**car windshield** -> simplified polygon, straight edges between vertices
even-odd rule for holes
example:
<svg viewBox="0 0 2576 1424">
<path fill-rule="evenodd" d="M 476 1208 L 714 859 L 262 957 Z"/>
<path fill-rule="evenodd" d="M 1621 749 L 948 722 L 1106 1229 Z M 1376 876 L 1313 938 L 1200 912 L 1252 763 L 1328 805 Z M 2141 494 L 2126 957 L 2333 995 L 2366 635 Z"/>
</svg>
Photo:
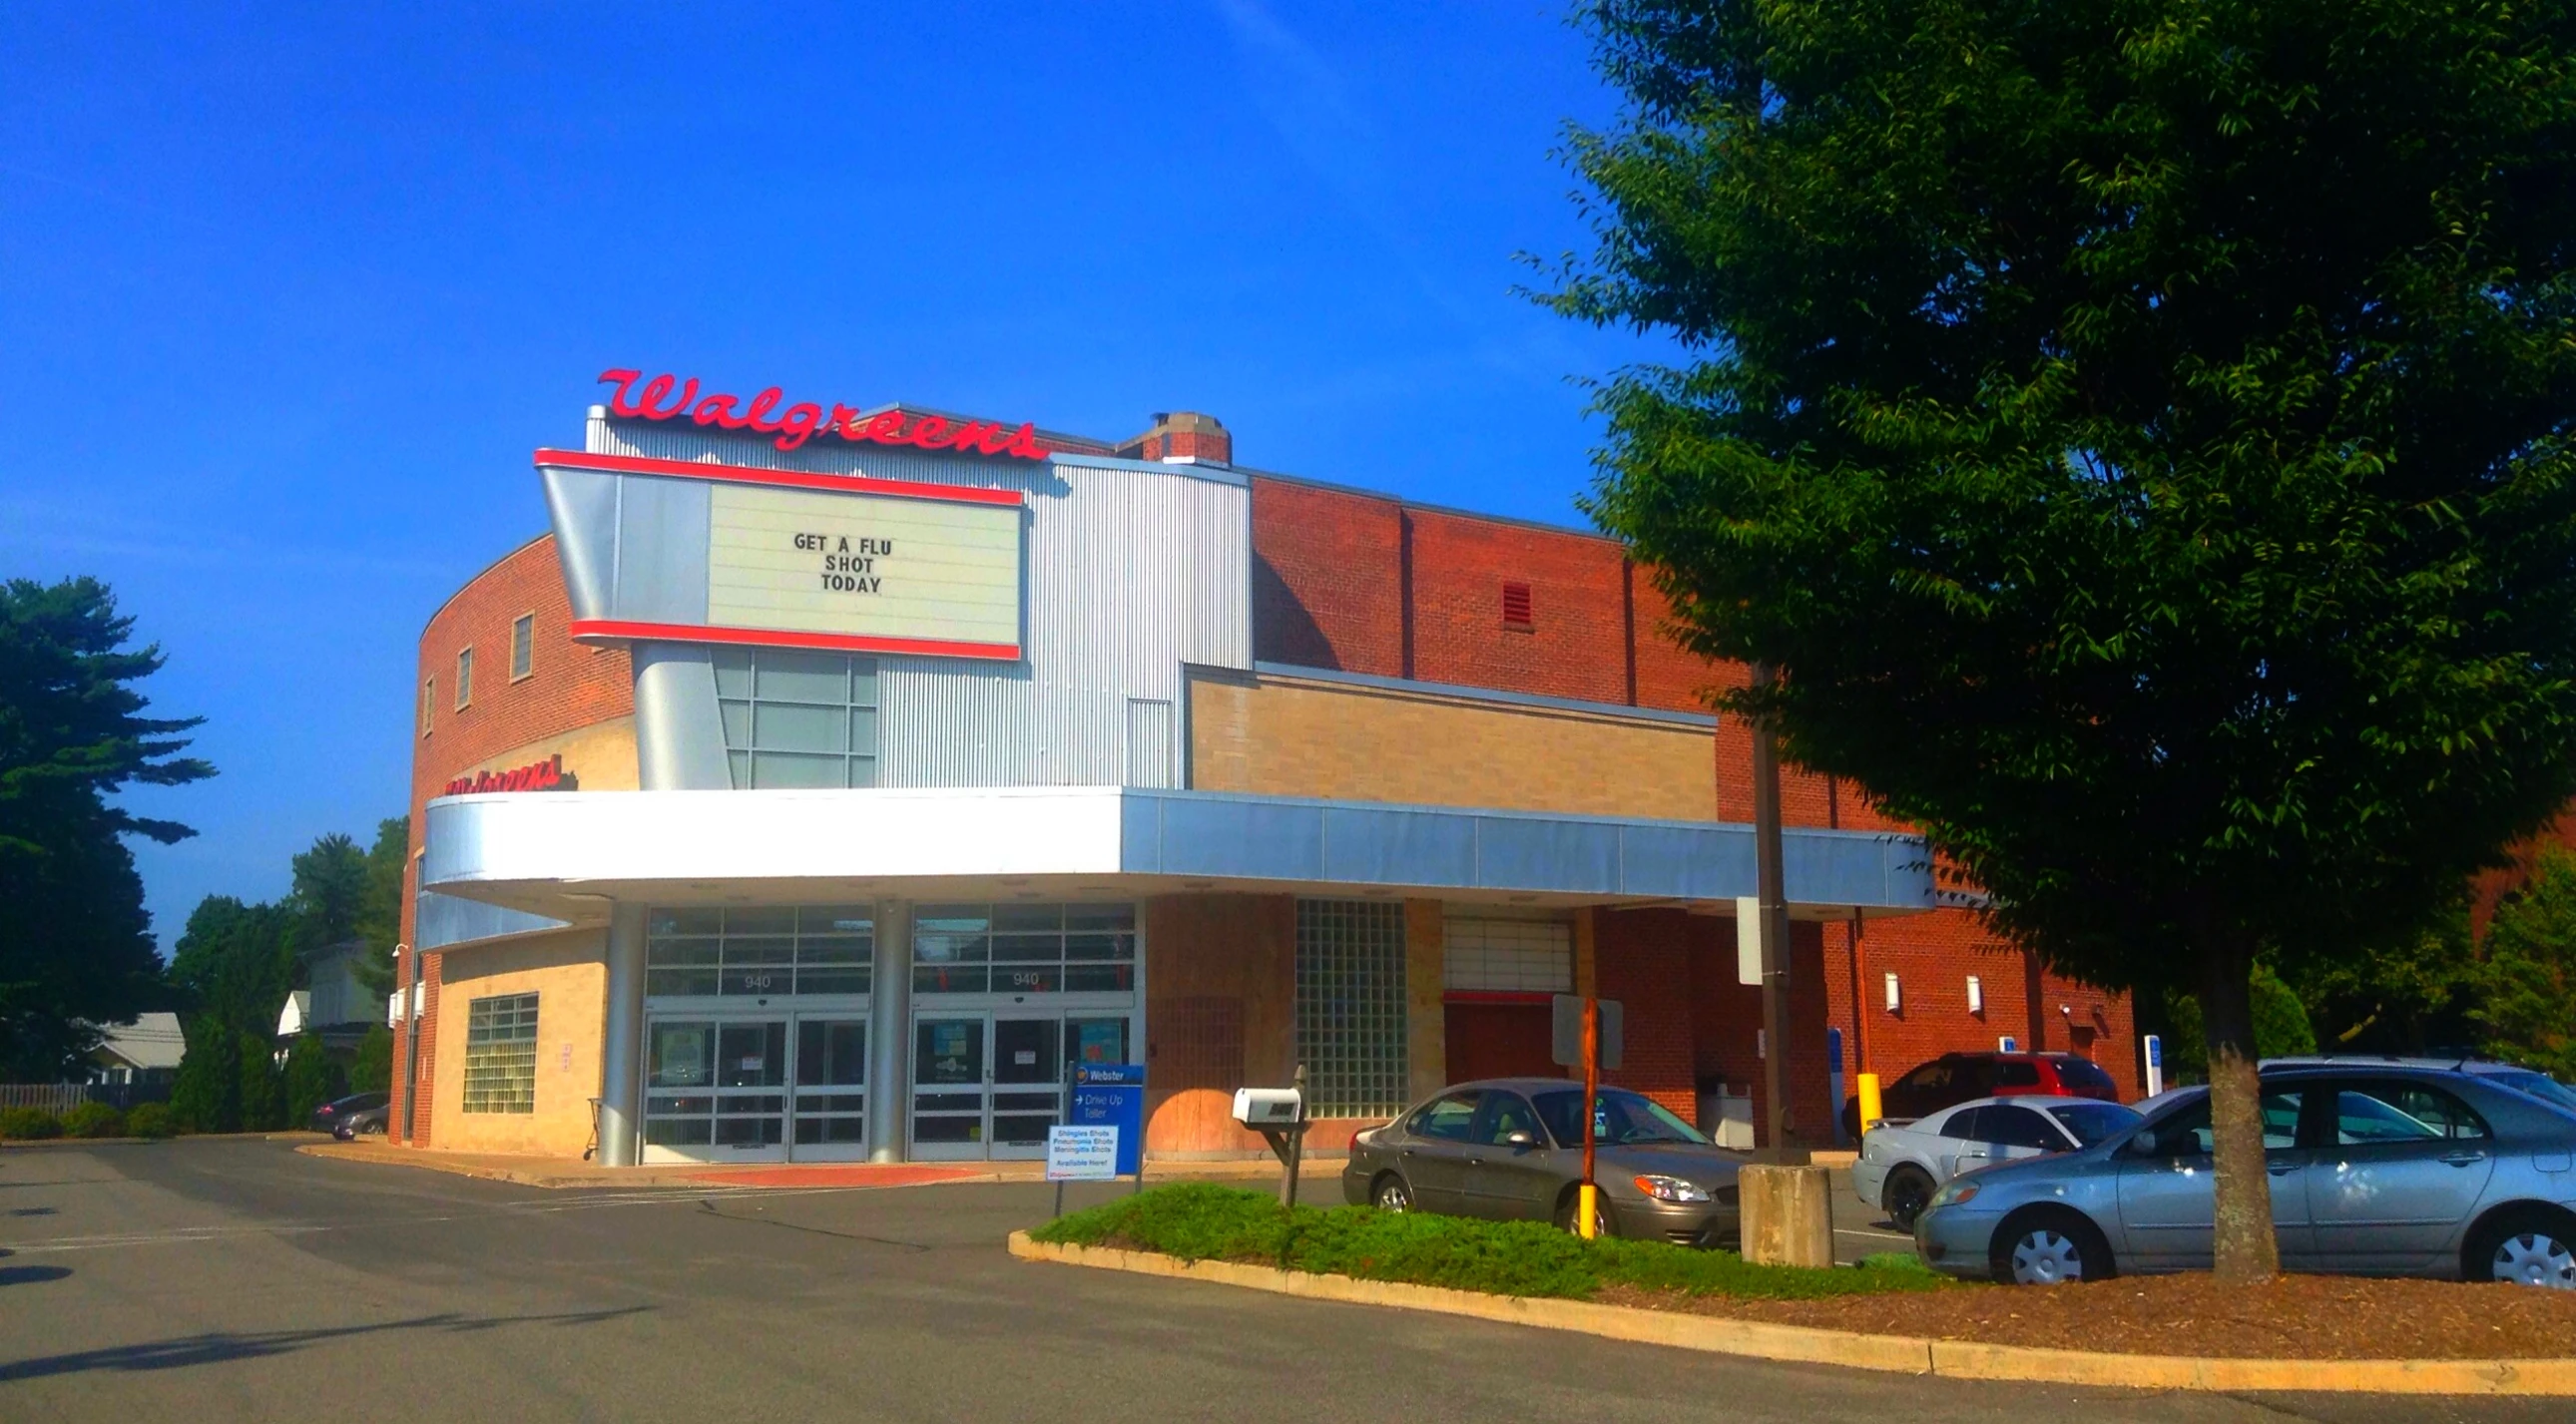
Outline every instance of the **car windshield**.
<svg viewBox="0 0 2576 1424">
<path fill-rule="evenodd" d="M 1709 1140 L 1671 1112 L 1639 1094 L 1619 1089 L 1602 1089 L 1595 1098 L 1594 1131 L 1598 1144 L 1615 1145 L 1660 1142 L 1704 1144 Z M 1538 1093 L 1534 1098 L 1536 1108 L 1558 1145 L 1575 1148 L 1582 1142 L 1579 1089 Z"/>
<path fill-rule="evenodd" d="M 2522 1070 L 2512 1072 L 2485 1074 L 2488 1079 L 2559 1107 L 2576 1112 L 2576 1090 L 2538 1072 Z"/>
<path fill-rule="evenodd" d="M 2129 1108 L 2108 1103 L 2053 1106 L 2047 1110 L 2075 1139 L 2080 1146 L 2089 1147 L 2126 1130 L 2140 1121 L 2140 1114 Z"/>
</svg>

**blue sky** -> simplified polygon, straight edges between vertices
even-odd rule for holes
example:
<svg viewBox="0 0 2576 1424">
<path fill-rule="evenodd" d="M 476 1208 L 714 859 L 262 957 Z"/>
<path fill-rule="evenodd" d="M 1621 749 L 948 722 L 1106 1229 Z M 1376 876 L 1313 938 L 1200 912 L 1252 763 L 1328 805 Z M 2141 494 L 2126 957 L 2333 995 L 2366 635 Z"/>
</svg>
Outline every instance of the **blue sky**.
<svg viewBox="0 0 2576 1424">
<path fill-rule="evenodd" d="M 447 592 L 543 527 L 530 449 L 575 442 L 600 369 L 627 365 L 859 404 L 902 398 L 1116 439 L 1139 431 L 1153 410 L 1200 409 L 1228 423 L 1241 462 L 1473 508 L 1572 523 L 1597 433 L 1577 381 L 1654 353 L 1632 337 L 1573 326 L 1514 295 L 1520 251 L 1553 255 L 1587 245 L 1555 148 L 1565 121 L 1605 122 L 1614 110 L 1560 4 L 1222 4 L 451 8 L 15 6 L 0 33 L 0 384 L 14 416 L 0 448 L 0 575 L 105 577 L 171 663 L 145 686 L 163 715 L 198 714 L 217 780 L 130 798 L 203 834 L 138 853 L 165 946 L 203 894 L 281 895 L 288 856 L 331 829 L 360 836 L 404 806 L 415 639 Z"/>
</svg>

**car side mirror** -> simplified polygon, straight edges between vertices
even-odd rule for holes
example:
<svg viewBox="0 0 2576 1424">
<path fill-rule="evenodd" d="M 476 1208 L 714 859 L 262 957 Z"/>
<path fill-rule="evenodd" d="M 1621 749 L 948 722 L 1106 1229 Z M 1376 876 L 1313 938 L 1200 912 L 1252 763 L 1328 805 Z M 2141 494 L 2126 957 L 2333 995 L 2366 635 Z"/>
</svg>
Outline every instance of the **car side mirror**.
<svg viewBox="0 0 2576 1424">
<path fill-rule="evenodd" d="M 1535 1146 L 1537 1140 L 1532 1132 L 1520 1130 L 1507 1134 L 1505 1144 L 1516 1149 L 1525 1149 Z"/>
<path fill-rule="evenodd" d="M 2122 1149 L 2125 1155 L 2148 1157 L 2160 1155 L 2158 1135 L 2154 1129 L 2146 1129 L 2132 1136 Z"/>
</svg>

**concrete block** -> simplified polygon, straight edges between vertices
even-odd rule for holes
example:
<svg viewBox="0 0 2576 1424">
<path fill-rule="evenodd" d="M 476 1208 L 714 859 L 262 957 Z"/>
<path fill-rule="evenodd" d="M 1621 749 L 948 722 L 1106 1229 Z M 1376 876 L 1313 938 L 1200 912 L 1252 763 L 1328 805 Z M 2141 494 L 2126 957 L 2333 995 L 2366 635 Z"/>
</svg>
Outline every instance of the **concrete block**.
<svg viewBox="0 0 2576 1424">
<path fill-rule="evenodd" d="M 1828 1168 L 1816 1166 L 1747 1165 L 1738 1176 L 1743 1256 L 1752 1263 L 1828 1268 L 1834 1264 L 1831 1195 Z"/>
</svg>

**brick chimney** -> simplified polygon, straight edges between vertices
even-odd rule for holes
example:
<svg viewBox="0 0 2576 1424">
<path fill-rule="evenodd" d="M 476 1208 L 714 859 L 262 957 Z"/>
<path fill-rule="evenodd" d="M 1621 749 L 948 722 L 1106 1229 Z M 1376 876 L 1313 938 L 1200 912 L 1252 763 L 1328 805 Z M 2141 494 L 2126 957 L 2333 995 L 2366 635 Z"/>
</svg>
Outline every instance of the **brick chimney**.
<svg viewBox="0 0 2576 1424">
<path fill-rule="evenodd" d="M 1231 437 L 1221 423 L 1211 416 L 1189 412 L 1154 413 L 1151 427 L 1143 434 L 1119 445 L 1115 453 L 1120 458 L 1177 463 L 1205 463 L 1223 465 L 1231 463 Z"/>
</svg>

